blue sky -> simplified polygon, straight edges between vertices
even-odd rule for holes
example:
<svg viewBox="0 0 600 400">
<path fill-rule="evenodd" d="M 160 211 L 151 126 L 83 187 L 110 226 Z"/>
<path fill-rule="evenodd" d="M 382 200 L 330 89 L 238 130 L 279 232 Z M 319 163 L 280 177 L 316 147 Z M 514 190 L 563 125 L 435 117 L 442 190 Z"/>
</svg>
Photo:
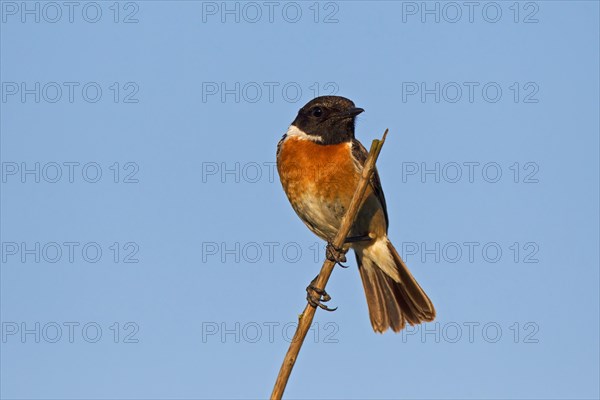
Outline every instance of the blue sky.
<svg viewBox="0 0 600 400">
<path fill-rule="evenodd" d="M 269 394 L 305 300 L 304 288 L 319 271 L 324 245 L 297 219 L 280 186 L 274 167 L 276 144 L 300 107 L 317 94 L 341 94 L 367 110 L 357 122 L 357 137 L 367 146 L 387 128 L 391 130 L 378 162 L 390 218 L 390 237 L 437 308 L 437 321 L 399 333 L 373 334 L 356 265 L 334 271 L 328 287 L 336 313 L 318 312 L 286 389 L 287 398 L 521 398 L 599 398 L 598 154 L 599 148 L 599 7 L 595 1 L 481 2 L 472 3 L 364 1 L 334 2 L 233 2 L 167 1 L 53 3 L 1 1 L 1 196 L 1 397 L 13 399 L 151 399 L 264 398 Z"/>
</svg>

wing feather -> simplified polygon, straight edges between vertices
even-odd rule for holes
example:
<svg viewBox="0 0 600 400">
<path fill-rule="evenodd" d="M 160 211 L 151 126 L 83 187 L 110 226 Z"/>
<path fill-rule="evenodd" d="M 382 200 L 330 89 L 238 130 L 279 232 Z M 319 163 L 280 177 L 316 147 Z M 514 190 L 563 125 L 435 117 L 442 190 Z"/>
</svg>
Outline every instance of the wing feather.
<svg viewBox="0 0 600 400">
<path fill-rule="evenodd" d="M 389 226 L 389 220 L 388 216 L 386 203 L 384 194 L 378 172 L 376 167 L 371 179 L 370 184 L 383 209 L 386 222 L 386 233 Z M 352 145 L 352 154 L 356 161 L 363 167 L 368 156 L 368 153 L 364 146 L 357 140 L 353 138 Z"/>
</svg>

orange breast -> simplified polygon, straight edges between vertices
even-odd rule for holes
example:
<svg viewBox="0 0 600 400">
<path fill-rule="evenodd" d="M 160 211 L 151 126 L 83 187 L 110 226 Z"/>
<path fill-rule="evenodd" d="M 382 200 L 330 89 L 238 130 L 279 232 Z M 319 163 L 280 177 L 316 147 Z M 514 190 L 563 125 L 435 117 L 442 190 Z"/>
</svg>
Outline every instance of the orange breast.
<svg viewBox="0 0 600 400">
<path fill-rule="evenodd" d="M 281 146 L 277 161 L 278 170 L 282 184 L 290 200 L 308 195 L 318 197 L 325 201 L 332 201 L 337 200 L 348 205 L 358 182 L 359 176 L 351 156 L 351 143 L 345 143 L 330 145 L 322 145 L 311 141 L 292 137 L 288 137 Z"/>
</svg>

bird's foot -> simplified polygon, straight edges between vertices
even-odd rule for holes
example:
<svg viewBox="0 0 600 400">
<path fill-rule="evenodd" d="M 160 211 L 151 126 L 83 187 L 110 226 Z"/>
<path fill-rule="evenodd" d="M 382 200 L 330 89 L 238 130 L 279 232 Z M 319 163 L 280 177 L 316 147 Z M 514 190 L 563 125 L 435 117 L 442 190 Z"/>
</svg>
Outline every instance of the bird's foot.
<svg viewBox="0 0 600 400">
<path fill-rule="evenodd" d="M 334 262 L 344 268 L 347 268 L 348 266 L 341 264 L 347 261 L 345 254 L 345 250 L 337 248 L 330 242 L 328 242 L 326 248 L 326 258 L 330 261 Z"/>
<path fill-rule="evenodd" d="M 307 295 L 307 300 L 310 305 L 315 308 L 318 307 L 322 309 L 330 312 L 335 311 L 338 307 L 331 308 L 321 303 L 327 302 L 331 300 L 331 296 L 323 289 L 317 288 L 315 285 L 318 276 L 306 287 Z"/>
</svg>

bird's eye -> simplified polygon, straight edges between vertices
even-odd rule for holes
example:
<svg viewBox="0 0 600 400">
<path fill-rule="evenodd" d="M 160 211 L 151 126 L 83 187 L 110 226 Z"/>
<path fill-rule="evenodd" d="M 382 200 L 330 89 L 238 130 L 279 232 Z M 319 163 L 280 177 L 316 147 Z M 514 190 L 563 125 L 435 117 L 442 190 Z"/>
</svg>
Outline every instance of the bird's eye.
<svg viewBox="0 0 600 400">
<path fill-rule="evenodd" d="M 312 110 L 312 115 L 316 117 L 318 117 L 322 116 L 323 112 L 323 110 L 319 107 L 314 107 Z"/>
</svg>

